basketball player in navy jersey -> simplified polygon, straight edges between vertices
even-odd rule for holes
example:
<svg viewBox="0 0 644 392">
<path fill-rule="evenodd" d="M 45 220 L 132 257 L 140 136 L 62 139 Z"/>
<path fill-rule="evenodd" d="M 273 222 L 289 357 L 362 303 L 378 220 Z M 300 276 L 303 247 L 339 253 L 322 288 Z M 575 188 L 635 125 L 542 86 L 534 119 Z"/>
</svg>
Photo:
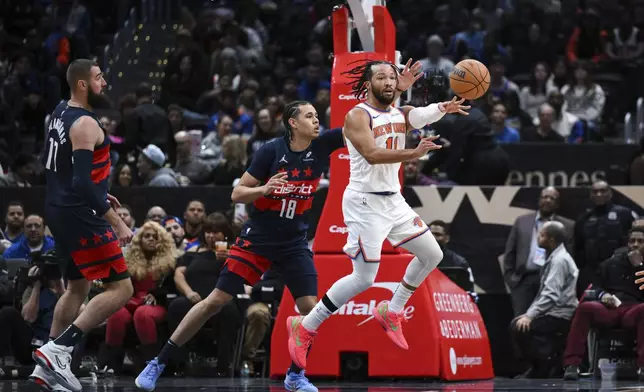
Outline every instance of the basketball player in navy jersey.
<svg viewBox="0 0 644 392">
<path fill-rule="evenodd" d="M 269 267 L 280 273 L 302 312 L 306 313 L 315 306 L 317 295 L 317 275 L 307 241 L 308 215 L 321 176 L 328 166 L 330 153 L 343 146 L 341 129 L 329 131 L 320 136 L 320 128 L 317 111 L 309 102 L 295 101 L 286 106 L 283 119 L 287 132 L 286 136 L 266 143 L 255 153 L 251 164 L 232 193 L 232 200 L 237 203 L 250 203 L 249 219 L 245 224 L 239 237 L 230 252 L 215 289 L 208 297 L 195 305 L 185 317 L 163 348 L 158 357 L 152 360 L 136 380 L 136 385 L 141 389 L 152 391 L 169 358 L 182 346 L 197 333 L 204 323 L 237 295 L 244 292 L 244 284 L 254 285 Z M 311 392 L 318 391 L 306 378 L 301 369 L 291 367 L 284 383 L 288 390 Z"/>
<path fill-rule="evenodd" d="M 81 384 L 71 371 L 71 354 L 74 346 L 82 339 L 83 335 L 103 322 L 111 315 L 126 304 L 133 294 L 133 289 L 120 246 L 128 243 L 132 237 L 132 233 L 113 208 L 118 206 L 118 201 L 107 193 L 110 168 L 110 142 L 92 108 L 106 85 L 102 72 L 96 63 L 90 60 L 80 59 L 69 64 L 66 76 L 71 92 L 71 99 L 60 103 L 52 114 L 43 158 L 46 178 L 46 198 L 45 213 L 47 221 L 56 242 L 56 253 L 64 276 L 68 281 L 67 290 L 57 303 L 50 334 L 54 339 L 35 351 L 33 357 L 37 365 L 30 379 L 47 389 L 81 391 Z M 81 314 L 77 317 L 79 309 L 89 293 L 91 281 L 101 279 L 106 290 L 92 299 Z"/>
</svg>

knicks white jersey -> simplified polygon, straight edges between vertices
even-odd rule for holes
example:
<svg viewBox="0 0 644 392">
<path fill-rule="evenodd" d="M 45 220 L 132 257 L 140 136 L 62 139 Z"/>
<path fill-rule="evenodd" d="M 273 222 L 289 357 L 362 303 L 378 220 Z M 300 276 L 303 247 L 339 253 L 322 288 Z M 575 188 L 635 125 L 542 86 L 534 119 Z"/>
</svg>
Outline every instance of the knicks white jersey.
<svg viewBox="0 0 644 392">
<path fill-rule="evenodd" d="M 350 178 L 347 188 L 359 192 L 396 192 L 400 191 L 399 171 L 401 163 L 371 165 L 356 149 L 347 138 L 346 142 L 350 159 Z M 404 113 L 398 108 L 390 107 L 388 111 L 376 109 L 363 102 L 355 106 L 367 112 L 370 118 L 371 131 L 377 147 L 389 149 L 400 150 L 405 149 L 406 133 L 406 121 Z"/>
</svg>

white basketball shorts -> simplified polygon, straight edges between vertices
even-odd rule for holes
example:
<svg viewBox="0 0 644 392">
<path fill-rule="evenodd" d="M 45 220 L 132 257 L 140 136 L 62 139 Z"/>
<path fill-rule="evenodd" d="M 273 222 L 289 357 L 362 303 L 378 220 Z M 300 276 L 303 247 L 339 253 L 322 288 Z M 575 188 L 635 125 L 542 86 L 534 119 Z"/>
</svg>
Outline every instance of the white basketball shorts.
<svg viewBox="0 0 644 392">
<path fill-rule="evenodd" d="M 349 189 L 345 189 L 342 205 L 345 223 L 348 230 L 348 238 L 343 250 L 348 256 L 354 259 L 361 253 L 366 262 L 379 262 L 383 243 L 385 239 L 389 240 L 394 247 L 402 246 L 409 241 L 423 234 L 429 230 L 427 226 L 406 202 L 400 192 L 388 196 L 359 192 Z"/>
</svg>

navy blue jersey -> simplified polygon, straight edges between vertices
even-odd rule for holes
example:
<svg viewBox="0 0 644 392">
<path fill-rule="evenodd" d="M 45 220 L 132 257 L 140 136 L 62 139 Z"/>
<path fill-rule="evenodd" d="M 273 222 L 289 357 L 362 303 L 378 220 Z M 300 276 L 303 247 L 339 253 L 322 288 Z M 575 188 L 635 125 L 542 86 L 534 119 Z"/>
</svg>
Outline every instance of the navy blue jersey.
<svg viewBox="0 0 644 392">
<path fill-rule="evenodd" d="M 99 119 L 95 114 L 82 108 L 71 106 L 65 101 L 59 104 L 53 112 L 49 126 L 43 159 L 43 164 L 45 168 L 46 184 L 46 204 L 53 206 L 66 207 L 85 206 L 89 205 L 80 195 L 75 192 L 72 186 L 73 170 L 73 156 L 72 145 L 69 134 L 72 125 L 82 116 L 90 116 L 101 126 Z M 103 196 L 103 200 L 107 200 L 108 180 L 111 166 L 109 137 L 105 135 L 103 143 L 94 149 L 93 156 L 91 179 Z"/>
<path fill-rule="evenodd" d="M 259 198 L 252 203 L 249 213 L 249 218 L 242 231 L 241 239 L 251 239 L 252 243 L 267 241 L 274 244 L 306 239 L 309 215 L 314 195 L 322 175 L 328 167 L 330 153 L 344 145 L 341 129 L 326 131 L 311 143 L 305 151 L 295 152 L 290 149 L 288 142 L 285 138 L 278 138 L 264 144 L 254 155 L 247 172 L 255 178 L 264 183 L 280 171 L 288 173 L 287 184 L 267 195 Z"/>
</svg>

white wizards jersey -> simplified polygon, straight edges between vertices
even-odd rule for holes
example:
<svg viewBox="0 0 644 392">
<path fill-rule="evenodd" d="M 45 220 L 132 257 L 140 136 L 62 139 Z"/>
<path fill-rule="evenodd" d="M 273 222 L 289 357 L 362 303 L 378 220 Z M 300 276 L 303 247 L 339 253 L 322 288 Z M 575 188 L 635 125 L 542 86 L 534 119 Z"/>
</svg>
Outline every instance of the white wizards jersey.
<svg viewBox="0 0 644 392">
<path fill-rule="evenodd" d="M 359 192 L 400 192 L 399 170 L 401 163 L 371 165 L 356 149 L 347 138 L 346 142 L 350 159 L 350 178 L 347 188 Z M 371 131 L 377 147 L 381 148 L 397 150 L 405 149 L 405 145 L 407 128 L 405 114 L 399 109 L 391 106 L 388 111 L 376 109 L 363 102 L 355 106 L 364 110 L 369 114 Z"/>
</svg>

